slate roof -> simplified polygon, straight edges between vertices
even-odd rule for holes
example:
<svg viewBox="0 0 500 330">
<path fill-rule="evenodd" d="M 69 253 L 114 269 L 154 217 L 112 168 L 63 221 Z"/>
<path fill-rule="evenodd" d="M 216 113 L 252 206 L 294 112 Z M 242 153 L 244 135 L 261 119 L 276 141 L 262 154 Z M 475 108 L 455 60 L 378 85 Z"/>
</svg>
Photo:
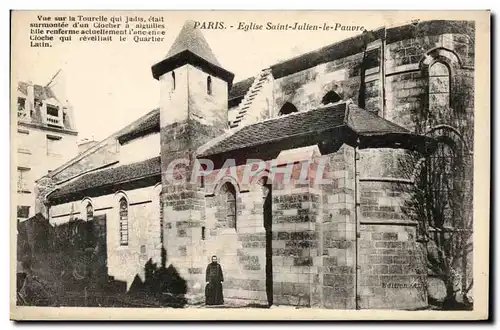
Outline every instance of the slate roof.
<svg viewBox="0 0 500 330">
<path fill-rule="evenodd" d="M 369 43 L 379 39 L 385 38 L 387 44 L 413 38 L 422 35 L 429 36 L 446 33 L 453 33 L 462 34 L 466 31 L 474 31 L 473 25 L 467 21 L 445 20 L 432 20 L 385 28 L 380 28 L 369 31 L 365 31 L 354 36 L 321 48 L 292 58 L 275 64 L 271 66 L 273 77 L 276 79 L 325 63 L 357 54 Z"/>
<path fill-rule="evenodd" d="M 194 21 L 187 21 L 182 28 L 179 34 L 172 45 L 166 57 L 167 59 L 174 56 L 186 50 L 188 50 L 207 61 L 220 67 L 221 66 L 211 49 L 208 43 L 199 29 L 194 29 Z"/>
<path fill-rule="evenodd" d="M 338 104 L 329 105 L 313 110 L 295 113 L 289 115 L 268 120 L 236 129 L 233 133 L 218 141 L 213 141 L 208 143 L 200 148 L 198 157 L 219 154 L 239 149 L 254 147 L 301 136 L 314 135 L 330 130 L 347 126 L 358 134 L 363 135 L 406 134 L 411 134 L 408 130 L 398 125 L 388 121 L 350 103 L 336 103 Z"/>
<path fill-rule="evenodd" d="M 372 112 L 363 109 L 354 104 L 349 104 L 349 109 L 346 122 L 348 126 L 360 135 L 381 135 L 394 133 L 405 134 L 409 134 L 410 131 L 394 123 L 376 115 Z"/>
<path fill-rule="evenodd" d="M 229 92 L 228 98 L 230 100 L 235 98 L 244 97 L 248 90 L 249 90 L 255 79 L 255 77 L 249 77 L 234 84 Z"/>
<path fill-rule="evenodd" d="M 38 85 L 34 84 L 36 85 L 33 85 L 34 89 L 34 95 L 35 99 L 42 100 L 53 98 L 57 99 L 56 98 L 55 94 L 53 92 L 50 88 L 50 87 Z M 27 95 L 27 91 L 28 83 L 24 82 L 19 82 L 18 85 L 18 90 L 25 95 Z"/>
<path fill-rule="evenodd" d="M 135 123 L 134 123 L 118 136 L 118 140 L 122 143 L 133 139 L 138 136 L 144 135 L 150 132 L 160 131 L 160 110 L 161 109 L 157 108 L 145 115 L 142 119 Z"/>
<path fill-rule="evenodd" d="M 132 181 L 157 175 L 160 175 L 161 171 L 160 166 L 160 156 L 143 161 L 88 173 L 83 175 L 55 190 L 47 196 L 49 200 L 57 199 L 67 195 L 85 191 L 99 187 L 109 186 Z"/>
</svg>

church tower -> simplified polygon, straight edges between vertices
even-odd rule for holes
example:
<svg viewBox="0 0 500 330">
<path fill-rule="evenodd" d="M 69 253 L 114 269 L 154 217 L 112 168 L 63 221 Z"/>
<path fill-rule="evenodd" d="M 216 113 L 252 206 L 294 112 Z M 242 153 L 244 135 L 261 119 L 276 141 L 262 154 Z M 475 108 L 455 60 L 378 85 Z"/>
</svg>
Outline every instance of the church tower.
<svg viewBox="0 0 500 330">
<path fill-rule="evenodd" d="M 194 28 L 194 22 L 188 20 L 184 25 L 165 58 L 152 67 L 153 77 L 161 82 L 160 97 L 161 119 L 162 127 L 177 123 L 190 122 L 198 128 L 209 131 L 204 134 L 208 140 L 222 133 L 227 126 L 227 109 L 228 91 L 235 75 L 222 68 L 200 30 Z M 205 142 L 192 140 L 192 147 Z"/>
<path fill-rule="evenodd" d="M 195 157 L 194 153 L 198 147 L 223 133 L 227 127 L 228 91 L 231 86 L 234 75 L 221 66 L 200 30 L 194 28 L 194 22 L 188 21 L 184 25 L 165 58 L 152 67 L 152 76 L 160 82 L 160 112 L 162 189 L 161 198 L 163 211 L 164 235 L 164 247 L 166 251 L 166 265 L 172 264 L 184 279 L 188 281 L 188 290 L 198 286 L 193 284 L 203 281 L 200 277 L 205 260 L 200 260 L 200 255 L 195 252 L 199 243 L 203 224 L 204 196 L 200 191 L 199 184 L 191 183 L 190 179 Z M 186 170 L 184 178 L 172 175 L 172 168 L 179 169 L 181 166 Z M 182 160 L 189 165 L 172 166 Z"/>
</svg>

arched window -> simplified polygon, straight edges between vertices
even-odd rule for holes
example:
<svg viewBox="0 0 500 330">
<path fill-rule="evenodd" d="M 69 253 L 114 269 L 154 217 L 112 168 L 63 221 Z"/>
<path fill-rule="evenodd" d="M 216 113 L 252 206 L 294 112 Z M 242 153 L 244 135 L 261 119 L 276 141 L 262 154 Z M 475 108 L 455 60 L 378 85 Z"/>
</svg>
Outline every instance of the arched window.
<svg viewBox="0 0 500 330">
<path fill-rule="evenodd" d="M 210 76 L 208 76 L 207 79 L 207 93 L 208 95 L 212 95 L 212 80 Z"/>
<path fill-rule="evenodd" d="M 445 112 L 450 106 L 450 71 L 447 65 L 441 62 L 435 62 L 430 66 L 429 71 L 429 110 L 433 113 L 439 114 Z"/>
<path fill-rule="evenodd" d="M 236 229 L 236 192 L 235 187 L 229 183 L 225 183 L 221 189 L 221 193 L 223 196 L 223 201 L 226 206 L 225 212 L 227 227 Z"/>
<path fill-rule="evenodd" d="M 129 239 L 128 230 L 128 203 L 124 196 L 122 197 L 119 202 L 120 232 L 120 245 L 125 246 L 129 245 L 128 244 Z"/>
<path fill-rule="evenodd" d="M 286 102 L 282 107 L 279 112 L 278 114 L 279 116 L 284 115 L 286 115 L 292 113 L 298 112 L 298 110 L 292 103 Z"/>
<path fill-rule="evenodd" d="M 93 207 L 91 203 L 89 202 L 86 207 L 86 215 L 87 221 L 92 221 L 93 219 Z"/>
<path fill-rule="evenodd" d="M 174 91 L 176 87 L 176 80 L 175 73 L 173 70 L 171 74 L 172 76 L 172 91 Z"/>
<path fill-rule="evenodd" d="M 321 103 L 324 105 L 341 101 L 342 99 L 337 93 L 333 91 L 328 91 L 324 96 Z"/>
</svg>

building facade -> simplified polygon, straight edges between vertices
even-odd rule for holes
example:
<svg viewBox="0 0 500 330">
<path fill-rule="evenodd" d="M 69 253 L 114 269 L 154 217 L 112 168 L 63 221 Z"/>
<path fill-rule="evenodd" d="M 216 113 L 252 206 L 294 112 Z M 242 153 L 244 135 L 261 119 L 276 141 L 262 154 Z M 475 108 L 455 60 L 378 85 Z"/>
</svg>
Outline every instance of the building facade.
<svg viewBox="0 0 500 330">
<path fill-rule="evenodd" d="M 37 85 L 30 82 L 18 82 L 13 108 L 18 110 L 14 112 L 17 119 L 17 131 L 14 139 L 17 159 L 17 219 L 22 221 L 35 215 L 35 180 L 47 174 L 77 154 L 77 135 L 71 105 L 64 100 L 58 99 L 52 87 Z"/>
<path fill-rule="evenodd" d="M 172 265 L 186 282 L 189 296 L 196 298 L 204 295 L 204 270 L 212 255 L 217 255 L 224 271 L 224 294 L 226 298 L 258 303 L 344 309 L 417 309 L 427 306 L 427 279 L 428 229 L 420 223 L 410 191 L 423 170 L 422 161 L 411 163 L 414 158 L 439 160 L 448 165 L 458 151 L 467 160 L 472 151 L 474 49 L 473 36 L 474 27 L 463 21 L 431 21 L 368 32 L 264 69 L 254 77 L 233 84 L 233 74 L 222 67 L 199 30 L 187 22 L 165 58 L 152 67 L 153 76 L 160 85 L 160 107 L 80 154 L 38 181 L 37 207 L 55 224 L 78 219 L 90 220 L 97 216 L 106 217 L 108 274 L 131 285 L 137 275 L 144 280 L 144 267 L 147 262 Z M 464 161 L 462 176 L 447 181 L 462 184 L 462 196 L 471 195 L 472 175 L 472 163 Z M 451 218 L 470 219 L 470 211 L 450 215 L 451 205 L 442 206 L 444 220 Z M 434 158 L 426 156 L 452 145 L 453 150 Z M 190 172 L 206 173 L 193 182 Z M 210 163 L 215 166 L 209 174 L 203 166 Z M 443 188 L 433 192 L 439 194 L 449 190 Z M 473 210 L 469 199 L 465 209 Z"/>
</svg>

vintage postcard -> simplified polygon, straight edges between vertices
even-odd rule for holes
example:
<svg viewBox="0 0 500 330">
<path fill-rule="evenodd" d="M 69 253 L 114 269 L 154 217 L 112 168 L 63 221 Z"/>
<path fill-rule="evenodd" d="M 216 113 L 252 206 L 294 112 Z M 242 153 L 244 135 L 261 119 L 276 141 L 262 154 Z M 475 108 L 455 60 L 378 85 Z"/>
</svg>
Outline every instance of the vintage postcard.
<svg viewBox="0 0 500 330">
<path fill-rule="evenodd" d="M 11 296 L 11 318 L 15 320 L 345 320 L 387 320 L 488 319 L 490 142 L 490 11 L 11 11 L 11 17 Z"/>
</svg>

